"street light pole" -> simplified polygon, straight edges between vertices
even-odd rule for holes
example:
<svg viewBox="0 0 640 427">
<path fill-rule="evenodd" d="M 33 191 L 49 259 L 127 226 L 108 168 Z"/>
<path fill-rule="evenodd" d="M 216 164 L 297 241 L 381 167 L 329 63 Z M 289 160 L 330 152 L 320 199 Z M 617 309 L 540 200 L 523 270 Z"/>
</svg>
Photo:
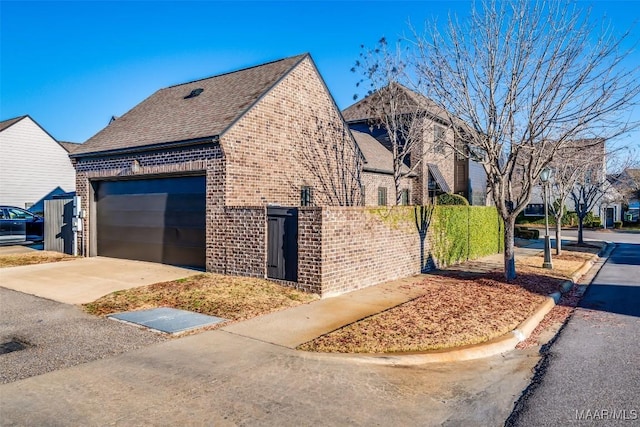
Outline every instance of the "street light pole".
<svg viewBox="0 0 640 427">
<path fill-rule="evenodd" d="M 542 267 L 548 269 L 552 269 L 551 250 L 551 245 L 549 233 L 548 212 L 548 199 L 547 188 L 549 179 L 551 174 L 551 170 L 549 168 L 545 168 L 541 173 L 540 178 L 543 184 L 544 211 L 545 219 L 545 227 L 544 250 L 544 261 Z"/>
</svg>

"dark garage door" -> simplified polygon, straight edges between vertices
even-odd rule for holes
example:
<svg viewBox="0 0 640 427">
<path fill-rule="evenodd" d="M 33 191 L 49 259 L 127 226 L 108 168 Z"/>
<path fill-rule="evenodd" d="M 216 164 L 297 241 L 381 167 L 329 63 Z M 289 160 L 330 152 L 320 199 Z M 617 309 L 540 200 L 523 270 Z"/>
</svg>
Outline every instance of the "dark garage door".
<svg viewBox="0 0 640 427">
<path fill-rule="evenodd" d="M 206 216 L 205 176 L 190 176 L 136 180 L 102 181 L 97 183 L 97 253 L 101 256 L 130 259 L 201 268 L 205 268 Z"/>
</svg>

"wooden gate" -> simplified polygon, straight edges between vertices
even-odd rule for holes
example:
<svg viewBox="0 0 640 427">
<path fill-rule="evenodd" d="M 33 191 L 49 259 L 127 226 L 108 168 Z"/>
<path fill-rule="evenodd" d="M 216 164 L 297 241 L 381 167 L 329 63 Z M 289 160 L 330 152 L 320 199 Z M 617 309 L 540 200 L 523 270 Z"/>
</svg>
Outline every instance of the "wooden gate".
<svg viewBox="0 0 640 427">
<path fill-rule="evenodd" d="M 267 251 L 267 274 L 269 278 L 297 282 L 298 258 L 298 212 L 296 208 L 274 207 L 267 208 L 267 218 L 268 222 L 267 237 L 268 244 Z"/>
<path fill-rule="evenodd" d="M 68 198 L 64 199 L 44 200 L 44 215 L 45 219 L 44 224 L 44 250 L 61 252 L 68 254 L 73 254 L 73 233 L 72 228 L 73 206 L 73 199 Z"/>
</svg>

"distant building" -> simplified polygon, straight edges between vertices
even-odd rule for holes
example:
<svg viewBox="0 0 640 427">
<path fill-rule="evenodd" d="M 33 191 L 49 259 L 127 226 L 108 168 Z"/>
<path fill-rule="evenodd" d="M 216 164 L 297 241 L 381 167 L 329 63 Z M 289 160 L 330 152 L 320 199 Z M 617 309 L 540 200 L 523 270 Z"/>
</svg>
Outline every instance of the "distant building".
<svg viewBox="0 0 640 427">
<path fill-rule="evenodd" d="M 29 116 L 25 115 L 0 122 L 0 190 L 0 204 L 30 209 L 36 213 L 44 211 L 44 200 L 57 195 L 75 191 L 75 171 L 68 155 L 67 143 L 61 144 Z"/>
<path fill-rule="evenodd" d="M 640 169 L 630 168 L 626 168 L 622 173 L 615 175 L 610 175 L 608 178 L 611 183 L 619 192 L 622 196 L 624 202 L 623 207 L 623 219 L 628 222 L 636 222 L 640 221 Z"/>
<path fill-rule="evenodd" d="M 403 184 L 401 191 L 410 186 L 411 193 L 407 204 L 425 204 L 438 195 L 446 193 L 454 193 L 465 197 L 471 205 L 487 205 L 487 188 L 486 175 L 482 165 L 461 154 L 461 150 L 456 151 L 453 147 L 462 147 L 443 112 L 429 99 L 397 83 L 393 89 L 399 105 L 396 111 L 398 116 L 415 116 L 420 123 L 421 138 L 415 140 L 405 163 L 406 169 L 402 172 L 403 180 L 411 177 L 411 184 Z M 392 147 L 387 130 L 381 125 L 375 123 L 374 111 L 379 108 L 380 103 L 388 102 L 383 92 L 389 90 L 387 86 L 345 109 L 343 115 L 351 130 L 368 134 L 380 142 L 390 153 L 385 161 L 392 173 Z M 367 204 L 376 198 L 370 192 L 381 191 L 377 188 L 365 188 Z M 389 191 L 393 194 L 394 186 L 391 180 Z M 399 122 L 411 122 L 403 119 Z"/>
</svg>

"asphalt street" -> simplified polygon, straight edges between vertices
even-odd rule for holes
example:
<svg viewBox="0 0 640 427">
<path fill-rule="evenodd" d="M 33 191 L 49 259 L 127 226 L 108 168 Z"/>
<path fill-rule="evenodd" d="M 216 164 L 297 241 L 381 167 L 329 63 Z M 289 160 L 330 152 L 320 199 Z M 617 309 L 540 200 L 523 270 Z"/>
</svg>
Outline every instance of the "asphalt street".
<svg viewBox="0 0 640 427">
<path fill-rule="evenodd" d="M 541 360 L 533 380 L 506 424 L 510 426 L 562 426 L 577 424 L 605 426 L 612 425 L 640 425 L 640 349 L 638 345 L 640 334 L 640 234 L 607 233 L 606 240 L 619 242 L 609 258 L 592 282 L 575 313 Z"/>
</svg>

